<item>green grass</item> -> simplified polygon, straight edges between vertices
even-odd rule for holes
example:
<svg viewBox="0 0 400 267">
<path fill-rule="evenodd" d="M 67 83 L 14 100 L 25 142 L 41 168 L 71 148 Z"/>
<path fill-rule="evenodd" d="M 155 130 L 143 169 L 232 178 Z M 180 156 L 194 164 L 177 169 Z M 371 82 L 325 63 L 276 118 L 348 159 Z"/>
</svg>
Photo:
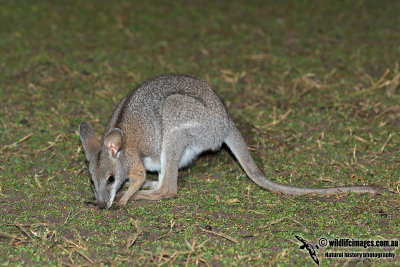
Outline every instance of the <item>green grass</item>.
<svg viewBox="0 0 400 267">
<path fill-rule="evenodd" d="M 267 265 L 315 265 L 305 250 L 299 250 L 300 243 L 294 236 L 299 235 L 314 243 L 322 237 L 370 240 L 398 240 L 400 228 L 399 218 L 400 130 L 400 46 L 399 1 L 303 1 L 273 1 L 178 1 L 142 3 L 138 1 L 34 1 L 2 1 L 0 11 L 0 262 L 4 265 L 200 265 L 226 266 Z M 392 195 L 283 196 L 262 190 L 251 181 L 226 149 L 200 157 L 192 166 L 180 172 L 178 198 L 158 202 L 130 201 L 125 209 L 100 210 L 86 203 L 93 195 L 89 183 L 89 177 L 77 130 L 80 122 L 89 120 L 100 137 L 114 106 L 135 86 L 153 76 L 171 72 L 188 74 L 209 82 L 226 102 L 230 112 L 246 140 L 258 165 L 268 176 L 282 183 L 300 186 L 325 187 L 350 184 L 376 184 L 398 193 Z M 389 266 L 400 263 L 398 259 L 329 259 L 324 257 L 324 251 L 390 251 L 399 254 L 399 249 L 337 249 L 328 247 L 316 251 L 322 265 L 376 265 Z M 137 238 L 131 247 L 126 248 L 127 241 Z M 202 230 L 228 235 L 228 239 Z"/>
</svg>

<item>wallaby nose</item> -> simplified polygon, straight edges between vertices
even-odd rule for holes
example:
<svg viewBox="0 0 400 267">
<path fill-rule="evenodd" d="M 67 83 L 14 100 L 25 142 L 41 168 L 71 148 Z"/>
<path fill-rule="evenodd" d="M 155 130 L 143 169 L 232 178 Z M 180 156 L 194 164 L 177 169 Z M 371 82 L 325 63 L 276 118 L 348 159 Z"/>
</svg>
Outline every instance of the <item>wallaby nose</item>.
<svg viewBox="0 0 400 267">
<path fill-rule="evenodd" d="M 101 202 L 97 202 L 97 205 L 99 209 L 105 209 L 107 207 L 107 203 L 103 201 Z"/>
</svg>

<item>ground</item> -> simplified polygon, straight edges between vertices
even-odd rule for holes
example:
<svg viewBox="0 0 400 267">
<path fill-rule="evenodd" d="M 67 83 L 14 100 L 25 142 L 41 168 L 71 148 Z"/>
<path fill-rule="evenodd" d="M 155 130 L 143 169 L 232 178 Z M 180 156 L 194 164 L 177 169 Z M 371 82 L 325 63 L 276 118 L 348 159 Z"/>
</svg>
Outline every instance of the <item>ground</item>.
<svg viewBox="0 0 400 267">
<path fill-rule="evenodd" d="M 301 1 L 168 1 L 83 1 L 2 1 L 0 12 L 0 152 L 0 262 L 4 265 L 197 265 L 210 266 L 281 265 L 315 265 L 307 251 L 298 249 L 302 244 L 295 235 L 316 245 L 320 239 L 399 240 L 400 108 L 400 68 L 400 1 Z M 112 110 L 128 92 L 147 79 L 163 73 L 183 73 L 207 81 L 224 100 L 260 168 L 271 178 L 282 183 L 300 186 L 326 187 L 353 184 L 378 185 L 396 193 L 379 195 L 357 194 L 293 197 L 266 192 L 252 182 L 226 148 L 218 152 L 204 155 L 188 168 L 181 171 L 177 198 L 156 202 L 130 201 L 125 209 L 100 210 L 91 203 L 93 195 L 89 182 L 89 176 L 78 134 L 78 123 L 88 120 L 100 137 Z M 374 265 L 391 266 L 399 263 L 399 248 L 337 248 L 319 246 L 316 253 L 321 265 Z M 396 254 L 396 259 L 354 258 L 327 258 L 324 252 L 391 252 Z"/>
</svg>

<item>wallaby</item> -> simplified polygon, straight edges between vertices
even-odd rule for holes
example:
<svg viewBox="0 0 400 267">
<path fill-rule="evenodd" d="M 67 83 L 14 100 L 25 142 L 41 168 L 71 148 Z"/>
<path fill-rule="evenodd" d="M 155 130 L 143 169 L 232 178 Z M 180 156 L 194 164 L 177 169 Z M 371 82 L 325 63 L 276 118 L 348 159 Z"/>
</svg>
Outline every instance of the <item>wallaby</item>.
<svg viewBox="0 0 400 267">
<path fill-rule="evenodd" d="M 218 150 L 224 142 L 227 145 L 250 178 L 261 187 L 270 191 L 293 195 L 316 194 L 330 194 L 346 192 L 367 193 L 378 193 L 384 189 L 372 186 L 349 186 L 326 188 L 301 188 L 277 183 L 267 178 L 254 162 L 244 140 L 227 111 L 225 104 L 212 88 L 205 82 L 187 76 L 174 74 L 168 74 L 151 79 L 140 85 L 126 96 L 115 109 L 104 132 L 103 140 L 99 141 L 90 125 L 85 122 L 80 123 L 79 131 L 86 158 L 89 162 L 89 171 L 97 205 L 101 209 L 110 208 L 115 198 L 119 206 L 124 206 L 131 197 L 135 199 L 158 200 L 176 196 L 178 189 L 177 185 L 178 169 L 188 165 L 201 153 L 208 150 Z M 146 170 L 159 172 L 158 181 L 149 181 L 145 182 Z M 125 191 L 120 190 L 126 182 L 129 188 Z M 149 190 L 142 190 L 148 186 Z"/>
</svg>

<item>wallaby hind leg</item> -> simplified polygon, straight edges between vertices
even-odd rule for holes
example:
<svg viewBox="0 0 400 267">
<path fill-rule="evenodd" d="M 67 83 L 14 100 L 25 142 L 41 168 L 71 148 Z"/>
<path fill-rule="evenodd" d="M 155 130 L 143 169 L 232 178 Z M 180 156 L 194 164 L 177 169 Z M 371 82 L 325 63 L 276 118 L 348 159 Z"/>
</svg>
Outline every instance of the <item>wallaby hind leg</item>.
<svg viewBox="0 0 400 267">
<path fill-rule="evenodd" d="M 140 190 L 134 195 L 134 199 L 153 200 L 158 200 L 167 198 L 171 198 L 177 195 L 178 188 L 177 184 L 178 174 L 178 161 L 171 161 L 167 160 L 169 161 L 163 166 L 165 166 L 161 173 L 160 178 L 161 180 L 158 185 L 158 188 L 149 190 Z"/>
<path fill-rule="evenodd" d="M 185 150 L 187 145 L 187 138 L 185 132 L 178 133 L 172 132 L 167 138 L 163 138 L 166 140 L 163 146 L 161 156 L 161 171 L 159 175 L 159 180 L 157 184 L 157 188 L 149 190 L 140 190 L 134 195 L 134 199 L 153 200 L 158 200 L 166 198 L 171 198 L 177 195 L 178 187 L 177 183 L 178 175 L 179 161 Z"/>
</svg>

